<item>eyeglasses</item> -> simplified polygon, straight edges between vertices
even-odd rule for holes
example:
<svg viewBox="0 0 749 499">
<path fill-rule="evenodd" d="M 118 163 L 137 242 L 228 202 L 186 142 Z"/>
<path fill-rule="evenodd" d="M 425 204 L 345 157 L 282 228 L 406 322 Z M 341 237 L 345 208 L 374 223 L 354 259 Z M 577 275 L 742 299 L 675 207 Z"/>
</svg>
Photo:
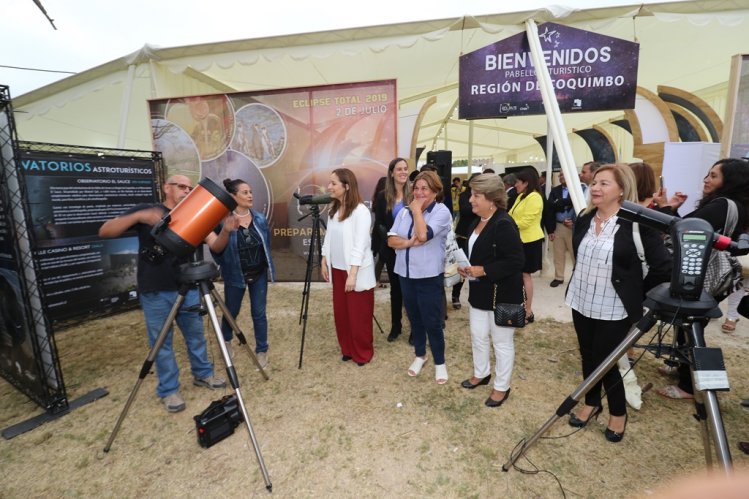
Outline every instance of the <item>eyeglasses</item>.
<svg viewBox="0 0 749 499">
<path fill-rule="evenodd" d="M 192 186 L 184 184 L 171 182 L 167 184 L 170 185 L 176 186 L 181 190 L 185 190 L 188 192 L 189 192 L 193 189 Z"/>
</svg>

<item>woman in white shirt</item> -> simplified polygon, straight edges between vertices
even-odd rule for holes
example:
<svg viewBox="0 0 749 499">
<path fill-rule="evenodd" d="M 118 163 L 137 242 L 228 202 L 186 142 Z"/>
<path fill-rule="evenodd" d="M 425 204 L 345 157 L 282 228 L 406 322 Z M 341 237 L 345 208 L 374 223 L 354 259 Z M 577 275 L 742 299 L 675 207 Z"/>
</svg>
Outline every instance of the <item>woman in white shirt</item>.
<svg viewBox="0 0 749 499">
<path fill-rule="evenodd" d="M 375 276 L 370 233 L 371 217 L 369 209 L 363 204 L 355 175 L 350 169 L 340 168 L 332 172 L 327 188 L 332 199 L 329 218 L 322 250 L 321 272 L 326 282 L 332 282 L 334 316 L 337 336 L 341 351 L 343 361 L 353 360 L 359 366 L 363 366 L 370 361 L 374 353 L 372 324 L 373 320 Z"/>
</svg>

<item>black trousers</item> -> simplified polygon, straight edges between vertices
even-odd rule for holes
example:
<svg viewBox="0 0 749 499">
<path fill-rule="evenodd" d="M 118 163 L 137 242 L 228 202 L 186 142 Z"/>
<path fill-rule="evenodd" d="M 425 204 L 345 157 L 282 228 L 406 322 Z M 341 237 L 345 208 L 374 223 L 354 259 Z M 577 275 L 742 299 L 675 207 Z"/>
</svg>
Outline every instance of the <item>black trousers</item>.
<svg viewBox="0 0 749 499">
<path fill-rule="evenodd" d="M 391 331 L 401 332 L 402 330 L 403 300 L 399 276 L 394 272 L 395 263 L 394 252 L 393 254 L 393 258 L 384 258 L 389 281 L 391 314 Z M 385 256 L 381 254 L 381 258 Z"/>
<path fill-rule="evenodd" d="M 626 319 L 615 321 L 592 319 L 584 316 L 573 309 L 573 322 L 577 335 L 582 361 L 582 367 L 584 378 L 588 377 L 625 338 L 631 326 L 630 320 Z M 609 413 L 613 416 L 622 416 L 626 414 L 626 402 L 624 386 L 617 364 L 614 364 L 599 382 L 592 386 L 585 396 L 586 405 L 596 407 L 601 405 L 601 387 L 605 387 L 609 408 Z"/>
</svg>

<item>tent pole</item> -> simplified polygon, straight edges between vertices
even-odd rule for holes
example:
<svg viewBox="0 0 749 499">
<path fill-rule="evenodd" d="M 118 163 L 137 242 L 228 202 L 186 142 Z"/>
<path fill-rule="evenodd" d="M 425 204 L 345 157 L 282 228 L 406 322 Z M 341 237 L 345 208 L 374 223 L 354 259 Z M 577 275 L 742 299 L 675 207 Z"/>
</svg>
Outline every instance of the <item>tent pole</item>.
<svg viewBox="0 0 749 499">
<path fill-rule="evenodd" d="M 574 179 L 577 171 L 574 161 L 558 103 L 553 92 L 553 87 L 546 62 L 544 58 L 539 40 L 537 27 L 534 19 L 528 19 L 526 23 L 526 31 L 531 54 L 542 96 L 553 138 L 556 144 L 562 170 L 566 178 Z M 572 182 L 567 185 L 576 213 L 585 207 L 584 195 L 578 182 Z"/>
<path fill-rule="evenodd" d="M 117 148 L 124 148 L 125 144 L 127 123 L 130 105 L 130 101 L 132 97 L 132 90 L 135 72 L 135 63 L 128 66 L 128 72 L 122 98 L 120 116 L 120 122 Z"/>
<path fill-rule="evenodd" d="M 468 147 L 468 177 L 469 179 L 472 172 L 473 152 L 473 146 L 474 126 L 474 122 L 471 120 L 469 123 Z"/>
<path fill-rule="evenodd" d="M 544 188 L 546 197 L 548 199 L 550 193 L 552 181 L 553 169 L 553 162 L 554 144 L 553 140 L 550 140 L 549 131 L 551 124 L 549 119 L 547 117 L 547 129 L 546 152 L 546 172 L 547 178 L 546 183 Z"/>
</svg>

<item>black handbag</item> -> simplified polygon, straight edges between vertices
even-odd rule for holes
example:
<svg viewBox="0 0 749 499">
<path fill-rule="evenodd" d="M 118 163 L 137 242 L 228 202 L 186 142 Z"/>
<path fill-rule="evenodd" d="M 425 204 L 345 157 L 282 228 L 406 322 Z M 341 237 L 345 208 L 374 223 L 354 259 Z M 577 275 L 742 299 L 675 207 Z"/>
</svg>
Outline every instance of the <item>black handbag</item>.
<svg viewBox="0 0 749 499">
<path fill-rule="evenodd" d="M 243 276 L 244 279 L 247 284 L 250 285 L 257 281 L 266 271 L 267 267 L 257 267 L 251 270 L 244 273 Z"/>
<path fill-rule="evenodd" d="M 494 306 L 494 321 L 497 326 L 519 328 L 523 328 L 526 324 L 526 312 L 524 304 L 525 300 L 525 291 L 523 287 L 523 294 L 524 302 L 520 304 L 502 303 L 496 303 L 496 295 L 497 287 L 495 283 L 493 300 Z"/>
</svg>

